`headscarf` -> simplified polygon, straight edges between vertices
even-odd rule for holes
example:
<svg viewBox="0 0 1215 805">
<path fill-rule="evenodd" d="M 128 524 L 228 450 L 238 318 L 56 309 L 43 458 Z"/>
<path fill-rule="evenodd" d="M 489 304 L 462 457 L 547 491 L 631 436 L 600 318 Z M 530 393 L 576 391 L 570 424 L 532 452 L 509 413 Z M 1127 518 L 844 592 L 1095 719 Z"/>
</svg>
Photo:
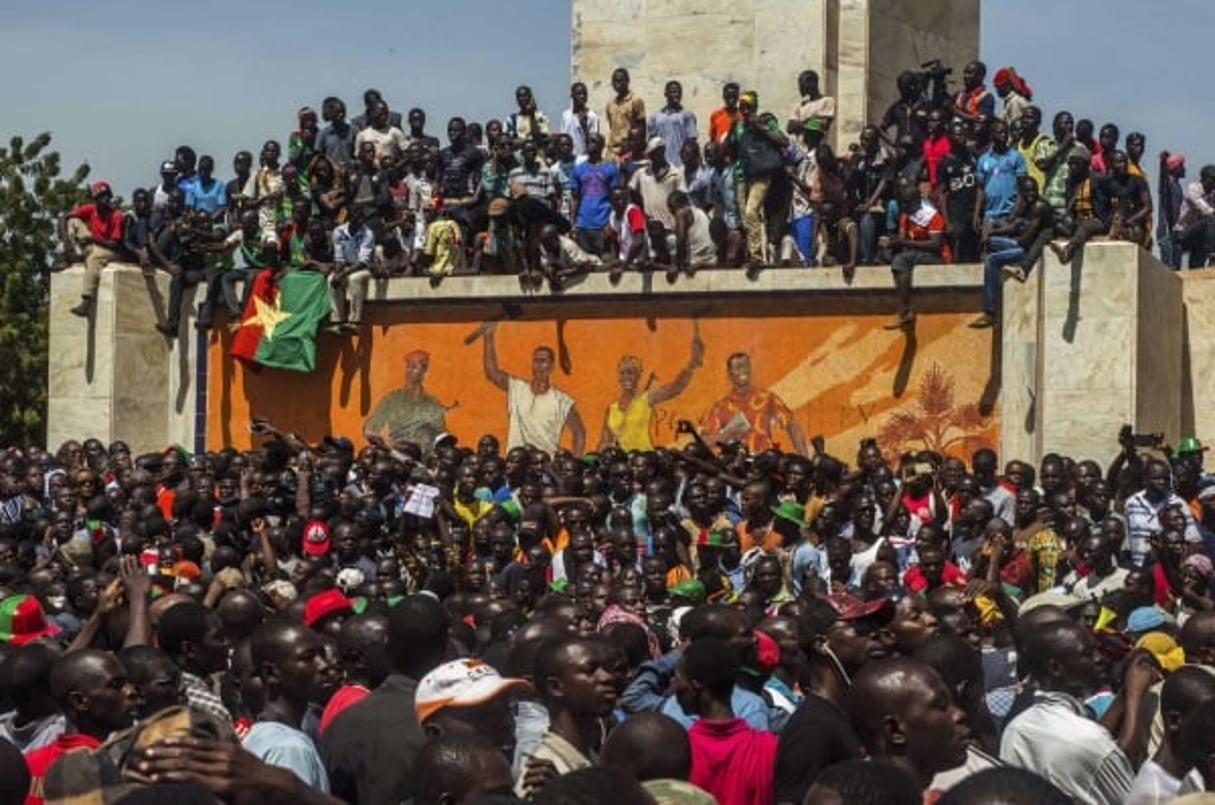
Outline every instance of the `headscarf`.
<svg viewBox="0 0 1215 805">
<path fill-rule="evenodd" d="M 628 611 L 614 603 L 608 605 L 596 624 L 596 632 L 601 633 L 610 625 L 616 623 L 627 623 L 636 625 L 642 628 L 645 632 L 648 649 L 652 660 L 657 659 L 662 656 L 661 648 L 656 636 L 647 621 L 635 614 Z"/>
<path fill-rule="evenodd" d="M 1215 574 L 1215 565 L 1209 557 L 1203 554 L 1193 554 L 1186 558 L 1182 563 L 1182 568 L 1191 567 L 1198 571 L 1208 583 Z"/>
<path fill-rule="evenodd" d="M 747 90 L 739 94 L 739 101 L 741 104 L 745 100 L 753 110 L 758 110 L 759 102 L 759 97 L 757 91 L 753 90 Z"/>
<path fill-rule="evenodd" d="M 1032 100 L 1033 94 L 1032 89 L 1016 71 L 1012 66 L 1001 68 L 994 74 L 993 85 L 997 87 L 1011 86 L 1014 91 L 1028 100 Z"/>
</svg>

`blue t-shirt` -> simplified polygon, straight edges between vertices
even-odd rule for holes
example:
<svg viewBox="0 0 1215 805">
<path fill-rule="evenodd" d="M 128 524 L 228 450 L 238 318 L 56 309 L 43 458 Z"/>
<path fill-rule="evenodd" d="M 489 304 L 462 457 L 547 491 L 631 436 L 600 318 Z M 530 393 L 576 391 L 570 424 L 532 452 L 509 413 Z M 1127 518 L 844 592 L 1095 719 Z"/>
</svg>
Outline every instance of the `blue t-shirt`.
<svg viewBox="0 0 1215 805">
<path fill-rule="evenodd" d="M 770 715 L 768 705 L 762 697 L 735 685 L 731 698 L 731 706 L 735 716 L 742 719 L 754 729 L 763 730 L 771 730 Z M 691 727 L 699 717 L 685 712 L 675 696 L 669 696 L 663 703 L 659 712 L 673 719 L 686 729 Z"/>
<path fill-rule="evenodd" d="M 329 782 L 324 764 L 312 740 L 302 731 L 274 722 L 257 722 L 249 730 L 242 742 L 243 748 L 267 764 L 287 769 L 308 785 L 324 793 L 329 793 Z"/>
<path fill-rule="evenodd" d="M 1017 191 L 1017 178 L 1027 174 L 1027 168 L 1024 158 L 1016 148 L 1010 148 L 1002 154 L 997 154 L 990 148 L 978 158 L 976 169 L 976 178 L 983 184 L 985 196 L 984 215 L 986 219 L 1004 217 L 1010 214 L 1014 208 Z"/>
<path fill-rule="evenodd" d="M 228 201 L 225 183 L 218 180 L 213 180 L 210 188 L 203 188 L 198 176 L 187 183 L 184 189 L 186 197 L 186 206 L 192 209 L 200 209 L 212 216 L 219 208 L 227 206 Z"/>
<path fill-rule="evenodd" d="M 575 226 L 580 229 L 597 230 L 607 226 L 611 212 L 610 197 L 611 190 L 619 184 L 619 170 L 614 163 L 606 161 L 592 164 L 588 161 L 576 165 L 572 173 L 571 182 L 571 191 L 579 196 L 579 205 Z"/>
</svg>

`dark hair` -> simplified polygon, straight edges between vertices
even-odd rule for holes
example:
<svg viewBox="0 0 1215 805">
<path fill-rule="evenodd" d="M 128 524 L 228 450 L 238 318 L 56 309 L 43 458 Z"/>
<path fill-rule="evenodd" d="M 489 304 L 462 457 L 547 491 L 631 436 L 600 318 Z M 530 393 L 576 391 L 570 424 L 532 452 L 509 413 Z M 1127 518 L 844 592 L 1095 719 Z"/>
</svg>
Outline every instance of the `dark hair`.
<svg viewBox="0 0 1215 805">
<path fill-rule="evenodd" d="M 1068 795 L 1046 779 L 1026 769 L 1004 766 L 983 770 L 968 777 L 947 791 L 939 801 L 939 805 L 988 805 L 993 802 L 1002 805 L 1069 805 L 1073 801 Z"/>
<path fill-rule="evenodd" d="M 438 803 L 444 794 L 454 795 L 462 801 L 476 780 L 481 763 L 478 756 L 487 753 L 500 755 L 501 751 L 486 736 L 475 733 L 446 733 L 429 739 L 419 751 L 413 765 L 413 800 L 420 805 Z"/>
<path fill-rule="evenodd" d="M 964 683 L 982 683 L 983 673 L 981 657 L 978 651 L 963 639 L 954 634 L 937 634 L 927 639 L 914 650 L 912 657 L 935 669 L 952 690 Z"/>
<path fill-rule="evenodd" d="M 435 599 L 427 595 L 410 595 L 391 610 L 389 614 L 388 645 L 389 660 L 395 669 L 415 678 L 419 678 L 441 662 L 447 646 L 450 628 L 446 613 Z"/>
<path fill-rule="evenodd" d="M 685 675 L 688 680 L 699 684 L 716 697 L 729 698 L 732 692 L 735 680 L 738 675 L 740 668 L 736 654 L 724 640 L 709 637 L 694 641 L 685 649 L 682 659 Z"/>
<path fill-rule="evenodd" d="M 643 711 L 632 715 L 610 732 L 601 752 L 600 761 L 603 766 L 620 769 L 642 782 L 658 779 L 687 779 L 690 773 L 691 753 L 686 730 L 670 717 L 652 711 Z"/>
<path fill-rule="evenodd" d="M 680 621 L 680 633 L 685 640 L 692 641 L 705 638 L 714 638 L 725 639 L 728 635 L 728 629 L 724 628 L 725 619 L 737 617 L 740 612 L 734 608 L 723 604 L 702 604 L 689 611 Z"/>
<path fill-rule="evenodd" d="M 815 779 L 815 785 L 836 792 L 843 802 L 853 805 L 919 805 L 922 801 L 922 793 L 919 783 L 908 771 L 888 761 L 858 759 L 845 761 L 826 767 Z"/>
<path fill-rule="evenodd" d="M 638 624 L 622 621 L 609 624 L 604 628 L 601 634 L 606 641 L 624 653 L 630 669 L 637 668 L 649 658 L 649 647 L 645 629 Z"/>
<path fill-rule="evenodd" d="M 0 777 L 5 783 L 4 790 L 9 793 L 0 793 L 0 805 L 21 805 L 25 800 L 25 795 L 29 788 L 30 780 L 30 774 L 28 766 L 20 749 L 11 742 L 4 740 L 0 740 Z"/>
<path fill-rule="evenodd" d="M 189 601 L 176 604 L 163 613 L 156 628 L 157 644 L 170 655 L 175 657 L 180 654 L 185 643 L 200 643 L 206 634 L 213 611 L 199 603 Z"/>
<path fill-rule="evenodd" d="M 607 803 L 614 805 L 648 805 L 654 801 L 636 780 L 619 770 L 600 766 L 587 768 L 556 777 L 545 786 L 532 802 L 536 805 L 603 805 Z"/>
<path fill-rule="evenodd" d="M 179 674 L 180 670 L 174 663 L 169 654 L 163 649 L 153 646 L 140 645 L 126 647 L 120 650 L 116 655 L 126 671 L 128 679 L 132 684 L 139 685 L 143 684 L 151 679 L 156 670 L 165 667 L 171 668 L 175 674 Z"/>
<path fill-rule="evenodd" d="M 10 651 L 0 663 L 0 689 L 4 690 L 7 698 L 14 704 L 19 706 L 29 703 L 40 693 L 44 694 L 49 693 L 49 679 L 52 667 L 58 656 L 56 651 L 50 646 L 44 643 L 30 643 L 22 646 L 12 646 Z"/>
</svg>

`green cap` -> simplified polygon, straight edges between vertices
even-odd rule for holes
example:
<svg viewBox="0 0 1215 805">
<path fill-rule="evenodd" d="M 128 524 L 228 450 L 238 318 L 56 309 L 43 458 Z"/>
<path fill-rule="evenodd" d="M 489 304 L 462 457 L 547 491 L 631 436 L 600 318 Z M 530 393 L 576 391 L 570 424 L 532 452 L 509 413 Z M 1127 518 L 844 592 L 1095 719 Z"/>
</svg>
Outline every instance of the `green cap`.
<svg viewBox="0 0 1215 805">
<path fill-rule="evenodd" d="M 1186 437 L 1181 440 L 1176 448 L 1177 455 L 1206 452 L 1208 448 L 1204 447 L 1200 440 L 1194 437 Z"/>
<path fill-rule="evenodd" d="M 806 524 L 804 517 L 804 507 L 794 500 L 784 500 L 770 510 L 775 516 L 790 522 L 796 525 L 800 528 L 804 528 Z"/>
<path fill-rule="evenodd" d="M 706 589 L 704 584 L 698 579 L 691 579 L 680 583 L 673 586 L 668 589 L 669 594 L 674 597 L 684 598 L 695 603 L 699 603 L 703 601 L 706 595 Z"/>
</svg>

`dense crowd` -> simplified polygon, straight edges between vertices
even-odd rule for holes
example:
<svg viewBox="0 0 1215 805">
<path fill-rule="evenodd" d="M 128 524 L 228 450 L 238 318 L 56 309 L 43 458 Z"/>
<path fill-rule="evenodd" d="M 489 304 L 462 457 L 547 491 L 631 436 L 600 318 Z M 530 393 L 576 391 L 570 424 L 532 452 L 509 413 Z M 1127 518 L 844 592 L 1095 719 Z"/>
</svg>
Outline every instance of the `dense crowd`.
<svg viewBox="0 0 1215 805">
<path fill-rule="evenodd" d="M 184 289 L 204 285 L 197 326 L 208 328 L 221 306 L 237 321 L 244 308 L 238 288 L 260 270 L 317 270 L 329 275 L 332 334 L 357 332 L 370 279 L 427 274 L 435 284 L 452 272 L 515 273 L 526 291 L 549 282 L 554 291 L 589 271 L 663 270 L 671 283 L 706 266 L 743 266 L 752 279 L 766 264 L 839 265 L 849 283 L 857 265 L 890 264 L 900 300 L 894 328 L 911 324 L 912 269 L 918 264 L 987 261 L 984 313 L 973 325 L 994 325 L 1003 275 L 1024 279 L 1048 244 L 1066 262 L 1096 237 L 1153 244 L 1153 203 L 1144 161 L 1146 136 L 1105 123 L 1096 134 L 1092 122 L 1059 110 L 1047 134 L 1031 88 L 1012 67 L 997 71 L 989 92 L 983 63 L 966 64 L 957 93 L 946 90 L 949 69 L 937 63 L 898 77 L 899 99 L 838 156 L 827 143 L 836 108 L 810 69 L 796 78 L 801 99 L 784 120 L 762 109 L 758 93 L 728 82 L 706 129 L 683 104 L 680 82 L 667 82 L 661 107 L 649 114 L 622 67 L 610 77 L 614 94 L 601 115 L 589 108 L 585 84 L 571 86 L 571 106 L 551 122 L 525 85 L 516 91 L 517 111 L 483 125 L 455 117 L 447 121 L 447 147 L 427 132 L 425 111 L 412 108 L 403 120 L 374 88 L 364 92 L 364 111 L 348 122 L 345 104 L 334 96 L 301 111 L 286 146 L 268 139 L 257 154 L 237 152 L 229 182 L 215 178 L 215 159 L 183 145 L 161 167 L 159 184 L 132 192 L 129 213 L 118 209 L 106 181 L 91 185 L 93 200 L 68 214 L 62 233 L 71 257 L 86 262 L 83 298 L 73 313 L 90 315 L 101 268 L 118 259 L 173 275 L 166 319 L 157 326 L 169 336 L 178 333 Z M 1163 260 L 1173 268 L 1205 266 L 1215 242 L 1215 166 L 1202 167 L 1200 179 L 1183 187 L 1185 157 L 1161 152 L 1155 232 Z"/>
<path fill-rule="evenodd" d="M 1048 453 L 1036 467 L 981 448 L 966 460 L 928 452 L 888 456 L 866 439 L 850 462 L 815 449 L 810 455 L 709 444 L 686 422 L 687 445 L 646 451 L 550 454 L 485 435 L 469 448 L 445 432 L 426 445 L 372 438 L 362 450 L 340 435 L 312 444 L 259 419 L 255 449 L 190 455 L 179 448 L 134 456 L 123 442 L 68 441 L 53 455 L 31 446 L 0 451 L 0 802 L 259 802 L 590 803 L 1158 803 L 1215 787 L 1215 479 L 1203 473 L 1204 445 L 1189 437 L 1172 448 L 1123 428 L 1111 465 Z"/>
</svg>

